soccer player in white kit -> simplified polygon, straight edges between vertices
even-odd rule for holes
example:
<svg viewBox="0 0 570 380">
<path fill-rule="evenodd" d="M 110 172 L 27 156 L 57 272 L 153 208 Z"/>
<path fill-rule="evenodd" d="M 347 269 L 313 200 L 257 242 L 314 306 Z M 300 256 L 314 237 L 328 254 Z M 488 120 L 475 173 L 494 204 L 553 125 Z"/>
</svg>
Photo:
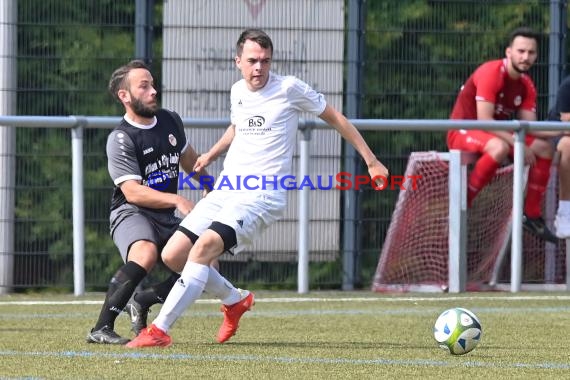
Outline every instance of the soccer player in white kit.
<svg viewBox="0 0 570 380">
<path fill-rule="evenodd" d="M 388 178 L 388 170 L 375 156 L 361 135 L 345 116 L 326 103 L 323 95 L 313 90 L 309 85 L 293 76 L 280 76 L 270 71 L 273 46 L 270 38 L 263 30 L 249 29 L 242 32 L 237 42 L 235 62 L 244 77 L 231 87 L 231 124 L 219 141 L 206 153 L 198 158 L 194 170 L 199 171 L 207 166 L 227 150 L 223 169 L 212 191 L 187 215 L 162 251 L 162 260 L 171 268 L 184 266 L 180 278 L 171 290 L 158 315 L 150 326 L 129 343 L 127 347 L 169 346 L 172 341 L 168 331 L 185 310 L 198 299 L 204 290 L 219 297 L 223 304 L 224 321 L 218 332 L 217 341 L 222 344 L 236 333 L 240 317 L 254 304 L 254 294 L 246 290 L 237 289 L 209 265 L 225 251 L 235 254 L 247 247 L 262 231 L 282 217 L 286 206 L 286 189 L 279 187 L 279 183 L 273 179 L 291 175 L 292 159 L 300 113 L 305 112 L 314 113 L 334 128 L 352 144 L 365 161 L 371 178 Z"/>
</svg>

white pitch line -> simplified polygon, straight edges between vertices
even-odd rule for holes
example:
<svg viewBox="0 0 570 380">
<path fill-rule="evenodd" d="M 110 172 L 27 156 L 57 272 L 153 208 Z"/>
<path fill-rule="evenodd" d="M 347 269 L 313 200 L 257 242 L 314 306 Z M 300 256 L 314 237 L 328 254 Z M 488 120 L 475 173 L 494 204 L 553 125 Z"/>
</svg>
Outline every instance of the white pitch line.
<svg viewBox="0 0 570 380">
<path fill-rule="evenodd" d="M 433 297 L 396 297 L 384 298 L 380 297 L 376 298 L 372 297 L 344 297 L 340 298 L 300 297 L 268 298 L 260 298 L 256 297 L 255 301 L 261 303 L 295 303 L 310 302 L 314 303 L 323 302 L 436 302 L 459 301 L 464 301 L 468 300 L 473 301 L 481 300 L 490 301 L 546 301 L 570 301 L 570 296 L 546 296 L 542 295 L 532 296 L 515 296 L 510 295 L 506 296 L 459 296 Z M 36 300 L 32 301 L 0 301 L 0 306 L 11 306 L 15 305 L 20 306 L 53 305 L 99 305 L 103 303 L 103 300 L 93 300 L 51 301 Z M 208 304 L 218 304 L 220 301 L 216 299 L 205 299 L 196 301 L 197 303 Z"/>
<path fill-rule="evenodd" d="M 570 364 L 549 362 L 543 363 L 527 363 L 523 362 L 501 363 L 478 361 L 468 361 L 425 359 L 393 359 L 387 358 L 363 359 L 308 357 L 301 358 L 297 357 L 246 355 L 198 355 L 174 353 L 170 354 L 145 353 L 139 351 L 120 353 L 106 353 L 85 351 L 79 352 L 70 351 L 60 352 L 32 352 L 0 351 L 0 357 L 18 357 L 29 356 L 33 357 L 82 358 L 104 358 L 115 359 L 116 365 L 123 360 L 142 360 L 149 359 L 154 360 L 161 359 L 171 361 L 191 362 L 196 361 L 217 362 L 221 361 L 228 362 L 258 362 L 294 364 L 353 365 L 403 366 L 410 367 L 465 367 L 499 369 L 514 369 L 524 371 L 529 369 L 538 370 L 570 370 Z"/>
</svg>

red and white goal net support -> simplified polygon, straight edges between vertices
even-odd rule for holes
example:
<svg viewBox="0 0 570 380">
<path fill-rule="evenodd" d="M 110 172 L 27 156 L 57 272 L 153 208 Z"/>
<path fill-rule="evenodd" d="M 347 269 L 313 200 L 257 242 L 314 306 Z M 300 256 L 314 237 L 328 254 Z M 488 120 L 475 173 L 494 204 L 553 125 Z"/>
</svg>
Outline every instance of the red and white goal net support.
<svg viewBox="0 0 570 380">
<path fill-rule="evenodd" d="M 406 183 L 398 198 L 382 250 L 372 286 L 373 291 L 443 291 L 458 292 L 468 290 L 506 290 L 510 281 L 510 266 L 504 265 L 511 257 L 508 248 L 511 234 L 513 165 L 500 168 L 493 179 L 476 198 L 468 212 L 466 205 L 466 188 L 468 165 L 476 160 L 475 155 L 457 151 L 445 152 L 413 152 L 410 156 L 405 176 L 410 182 L 413 178 L 417 183 L 416 190 L 412 190 L 412 183 Z M 557 246 L 545 242 L 524 231 L 523 240 L 523 269 L 522 278 L 524 288 L 540 290 L 548 289 L 559 290 L 566 289 L 566 255 L 563 241 Z"/>
</svg>

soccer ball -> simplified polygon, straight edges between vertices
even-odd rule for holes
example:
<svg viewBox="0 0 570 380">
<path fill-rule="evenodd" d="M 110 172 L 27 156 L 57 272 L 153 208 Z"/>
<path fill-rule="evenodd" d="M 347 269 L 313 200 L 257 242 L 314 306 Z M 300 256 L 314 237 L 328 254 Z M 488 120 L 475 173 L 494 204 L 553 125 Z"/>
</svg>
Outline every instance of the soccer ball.
<svg viewBox="0 0 570 380">
<path fill-rule="evenodd" d="M 482 333 L 482 327 L 480 321 L 474 313 L 464 308 L 451 308 L 440 314 L 435 323 L 434 328 L 434 336 L 440 347 L 447 350 L 454 355 L 463 355 L 473 350 L 480 341 Z"/>
</svg>

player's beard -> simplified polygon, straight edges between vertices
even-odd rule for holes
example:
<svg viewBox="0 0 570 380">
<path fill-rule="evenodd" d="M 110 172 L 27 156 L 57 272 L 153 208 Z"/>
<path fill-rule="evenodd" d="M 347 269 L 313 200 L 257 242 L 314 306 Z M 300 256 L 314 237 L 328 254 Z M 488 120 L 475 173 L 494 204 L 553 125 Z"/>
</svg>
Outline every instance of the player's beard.
<svg viewBox="0 0 570 380">
<path fill-rule="evenodd" d="M 131 105 L 134 113 L 142 117 L 147 118 L 155 117 L 157 108 L 158 108 L 157 103 L 153 103 L 155 104 L 151 106 L 146 106 L 140 99 L 133 97 L 132 96 Z"/>
<path fill-rule="evenodd" d="M 520 74 L 524 74 L 528 72 L 530 68 L 531 64 L 530 66 L 527 62 L 527 65 L 530 67 L 527 69 L 523 69 L 517 65 L 516 66 L 513 62 L 512 66 L 514 70 Z"/>
</svg>

